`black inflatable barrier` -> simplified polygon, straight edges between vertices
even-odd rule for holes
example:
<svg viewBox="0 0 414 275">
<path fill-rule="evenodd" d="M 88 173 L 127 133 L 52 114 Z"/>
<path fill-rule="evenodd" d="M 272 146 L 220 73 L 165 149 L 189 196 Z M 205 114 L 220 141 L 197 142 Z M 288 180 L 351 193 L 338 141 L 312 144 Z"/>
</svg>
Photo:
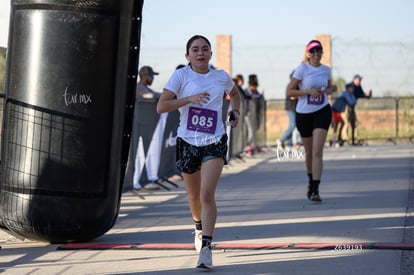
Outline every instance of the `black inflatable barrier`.
<svg viewBox="0 0 414 275">
<path fill-rule="evenodd" d="M 0 193 L 0 226 L 22 237 L 54 243 L 90 240 L 103 234 L 113 226 L 119 211 L 123 177 L 130 137 L 132 108 L 131 95 L 135 93 L 136 75 L 143 1 L 100 0 L 96 1 L 48 0 L 13 0 L 11 8 L 10 32 L 6 71 L 5 100 L 3 121 Z"/>
</svg>

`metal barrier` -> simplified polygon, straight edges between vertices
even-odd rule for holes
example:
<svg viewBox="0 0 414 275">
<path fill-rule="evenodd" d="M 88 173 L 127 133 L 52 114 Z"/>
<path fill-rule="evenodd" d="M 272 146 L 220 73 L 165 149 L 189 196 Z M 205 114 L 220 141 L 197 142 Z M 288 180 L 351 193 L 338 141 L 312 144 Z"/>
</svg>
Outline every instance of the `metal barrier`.
<svg viewBox="0 0 414 275">
<path fill-rule="evenodd" d="M 169 189 L 165 182 L 175 185 L 174 183 L 169 181 L 168 178 L 179 173 L 176 167 L 175 160 L 175 154 L 177 130 L 179 122 L 179 113 L 176 111 L 159 115 L 156 112 L 157 99 L 136 99 L 130 147 L 123 188 L 124 191 L 141 188 L 150 183 L 155 183 L 166 189 Z M 264 100 L 250 100 L 241 102 L 240 110 L 241 116 L 238 127 L 234 128 L 227 127 L 228 141 L 228 159 L 237 158 L 244 152 L 246 145 L 265 146 L 265 107 L 266 105 Z M 229 102 L 225 101 L 223 105 L 223 120 L 227 120 L 227 115 L 229 108 Z M 251 138 L 247 137 L 251 134 Z"/>
<path fill-rule="evenodd" d="M 359 99 L 357 105 L 356 109 L 358 121 L 357 123 L 358 135 L 358 139 L 369 140 L 375 140 L 382 139 L 394 141 L 404 139 L 412 140 L 414 137 L 414 97 L 410 96 L 404 97 L 374 97 L 370 99 Z M 288 125 L 288 120 L 284 108 L 284 100 L 269 100 L 267 103 L 267 111 L 266 116 L 268 121 L 267 124 L 268 134 L 267 138 L 270 143 L 282 134 Z"/>
</svg>

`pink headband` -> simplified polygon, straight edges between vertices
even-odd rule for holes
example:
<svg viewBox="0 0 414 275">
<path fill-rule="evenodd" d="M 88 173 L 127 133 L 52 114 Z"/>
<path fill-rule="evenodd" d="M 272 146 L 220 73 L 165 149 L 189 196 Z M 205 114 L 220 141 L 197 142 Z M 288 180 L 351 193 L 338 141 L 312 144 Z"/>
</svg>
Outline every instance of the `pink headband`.
<svg viewBox="0 0 414 275">
<path fill-rule="evenodd" d="M 322 45 L 320 43 L 316 42 L 314 42 L 310 43 L 306 48 L 306 52 L 307 51 L 309 52 L 312 48 L 317 47 L 322 48 Z"/>
</svg>

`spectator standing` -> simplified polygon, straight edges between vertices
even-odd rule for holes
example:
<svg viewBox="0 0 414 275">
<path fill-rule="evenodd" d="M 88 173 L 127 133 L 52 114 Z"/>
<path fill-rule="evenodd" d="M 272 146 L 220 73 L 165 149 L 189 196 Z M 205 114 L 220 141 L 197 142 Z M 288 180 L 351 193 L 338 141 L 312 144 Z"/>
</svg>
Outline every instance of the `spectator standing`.
<svg viewBox="0 0 414 275">
<path fill-rule="evenodd" d="M 293 97 L 286 97 L 285 100 L 285 110 L 288 117 L 289 122 L 288 127 L 282 135 L 276 142 L 277 146 L 281 146 L 284 147 L 285 145 L 286 140 L 288 144 L 288 146 L 296 145 L 300 142 L 296 141 L 294 135 L 294 131 L 296 127 L 295 117 L 295 113 L 297 101 L 297 98 Z M 293 71 L 289 77 L 291 79 L 293 75 Z"/>
<path fill-rule="evenodd" d="M 355 107 L 356 107 L 356 103 L 353 107 L 348 109 L 349 113 L 347 116 L 351 117 L 354 116 L 352 120 L 353 124 L 345 124 L 342 131 L 342 136 L 343 138 L 348 140 L 348 132 L 350 127 L 351 129 L 351 144 L 353 145 L 357 145 L 356 140 L 358 137 L 357 127 L 358 123 Z M 363 77 L 358 74 L 356 74 L 353 78 L 352 84 L 354 89 L 354 94 L 357 102 L 359 98 L 365 98 L 370 99 L 372 96 L 372 90 L 369 91 L 369 93 L 365 93 L 361 85 L 362 78 Z"/>
<path fill-rule="evenodd" d="M 248 78 L 248 87 L 246 90 L 246 94 L 250 95 L 252 99 L 255 106 L 255 114 L 256 120 L 254 126 L 252 126 L 252 130 L 253 136 L 261 128 L 263 119 L 264 121 L 263 112 L 263 108 L 264 108 L 263 104 L 264 94 L 258 91 L 259 83 L 258 78 L 256 74 L 250 74 Z M 248 144 L 247 149 L 248 154 L 254 154 L 254 151 L 262 152 L 264 150 L 259 146 L 257 146 L 256 142 L 256 138 L 253 137 L 251 144 Z"/>
<path fill-rule="evenodd" d="M 285 147 L 285 143 L 286 141 L 288 146 L 292 146 L 293 144 L 292 138 L 293 136 L 293 132 L 296 126 L 295 121 L 295 111 L 296 107 L 297 99 L 291 98 L 286 97 L 285 102 L 285 109 L 288 119 L 289 122 L 288 127 L 277 141 L 277 145 L 280 146 Z"/>
<path fill-rule="evenodd" d="M 186 67 L 174 71 L 167 83 L 157 105 L 157 112 L 161 113 L 174 111 L 178 109 L 180 113 L 180 121 L 177 133 L 177 166 L 182 174 L 188 195 L 189 206 L 195 225 L 195 248 L 200 253 L 196 268 L 207 269 L 213 268 L 211 246 L 217 215 L 215 196 L 216 189 L 223 167 L 226 163 L 227 145 L 227 137 L 222 116 L 223 102 L 225 98 L 224 93 L 230 94 L 231 113 L 235 116 L 231 127 L 236 127 L 238 122 L 240 103 L 239 93 L 234 85 L 232 78 L 223 70 L 210 69 L 209 62 L 212 56 L 211 45 L 208 39 L 200 35 L 195 35 L 189 39 L 186 45 L 186 57 L 189 63 Z M 201 241 L 198 233 L 202 233 Z"/>
<path fill-rule="evenodd" d="M 234 80 L 236 84 L 236 86 L 240 93 L 243 97 L 244 99 L 249 100 L 252 98 L 252 95 L 245 90 L 244 91 L 243 85 L 244 87 L 244 79 L 243 75 L 239 74 L 237 74 Z"/>
<path fill-rule="evenodd" d="M 331 84 L 331 69 L 327 66 L 320 63 L 323 52 L 322 44 L 317 40 L 312 40 L 306 46 L 304 60 L 295 70 L 291 80 L 287 87 L 286 94 L 287 97 L 298 97 L 298 102 L 296 108 L 296 124 L 301 136 L 305 151 L 306 170 L 308 175 L 309 181 L 307 195 L 308 199 L 315 202 L 321 202 L 321 198 L 319 194 L 319 187 L 322 175 L 323 165 L 323 150 L 327 135 L 328 130 L 331 123 L 332 112 L 328 100 L 328 95 L 337 90 L 336 86 Z"/>
<path fill-rule="evenodd" d="M 365 93 L 361 85 L 361 82 L 363 78 L 358 74 L 356 74 L 353 78 L 352 85 L 353 83 L 354 89 L 354 93 L 355 97 L 358 101 L 359 98 L 368 98 L 368 99 L 372 97 L 372 90 L 369 91 L 369 93 Z"/>
<path fill-rule="evenodd" d="M 259 83 L 258 78 L 256 74 L 250 74 L 248 78 L 248 85 L 247 92 L 255 99 L 259 99 L 263 97 L 263 94 L 258 91 Z"/>
<path fill-rule="evenodd" d="M 244 84 L 244 78 L 241 74 L 237 74 L 235 78 L 235 80 L 236 86 L 239 92 L 243 99 L 244 107 L 243 109 L 244 111 L 242 115 L 244 124 L 246 127 L 246 146 L 245 151 L 246 149 L 247 154 L 251 156 L 253 153 L 253 148 L 252 150 L 253 142 L 253 130 L 249 114 L 250 114 L 250 102 L 252 99 L 252 94 L 243 88 Z"/>
<path fill-rule="evenodd" d="M 341 135 L 342 129 L 345 125 L 354 124 L 354 120 L 355 116 L 351 114 L 353 113 L 354 107 L 356 103 L 356 99 L 353 92 L 354 87 L 351 82 L 345 85 L 345 89 L 340 96 L 336 98 L 332 106 L 332 115 L 333 117 L 332 122 L 333 126 L 334 134 L 333 138 L 331 140 L 330 145 L 342 146 L 344 142 Z"/>
<path fill-rule="evenodd" d="M 140 68 L 139 73 L 140 80 L 137 84 L 136 91 L 136 97 L 147 98 L 159 98 L 161 94 L 161 93 L 155 91 L 148 87 L 153 83 L 154 77 L 154 76 L 159 74 L 158 72 L 154 72 L 153 68 L 150 66 L 144 66 Z"/>
</svg>

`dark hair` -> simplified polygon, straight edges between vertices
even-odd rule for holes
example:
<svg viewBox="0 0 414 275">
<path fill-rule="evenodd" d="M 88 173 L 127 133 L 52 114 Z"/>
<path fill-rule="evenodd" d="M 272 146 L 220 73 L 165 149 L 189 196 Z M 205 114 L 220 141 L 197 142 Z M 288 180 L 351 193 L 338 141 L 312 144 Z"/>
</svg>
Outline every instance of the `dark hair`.
<svg viewBox="0 0 414 275">
<path fill-rule="evenodd" d="M 352 88 L 354 88 L 354 85 L 351 81 L 349 84 L 348 82 L 345 86 L 345 89 Z"/>
<path fill-rule="evenodd" d="M 248 83 L 250 85 L 256 86 L 260 85 L 258 83 L 257 75 L 256 74 L 252 74 L 247 78 L 249 78 Z"/>
<path fill-rule="evenodd" d="M 210 48 L 211 50 L 211 44 L 209 40 L 205 37 L 201 35 L 195 35 L 191 37 L 188 41 L 186 45 L 186 53 L 189 54 L 189 51 L 192 44 L 195 40 L 200 39 L 204 39 L 206 41 Z"/>
</svg>

